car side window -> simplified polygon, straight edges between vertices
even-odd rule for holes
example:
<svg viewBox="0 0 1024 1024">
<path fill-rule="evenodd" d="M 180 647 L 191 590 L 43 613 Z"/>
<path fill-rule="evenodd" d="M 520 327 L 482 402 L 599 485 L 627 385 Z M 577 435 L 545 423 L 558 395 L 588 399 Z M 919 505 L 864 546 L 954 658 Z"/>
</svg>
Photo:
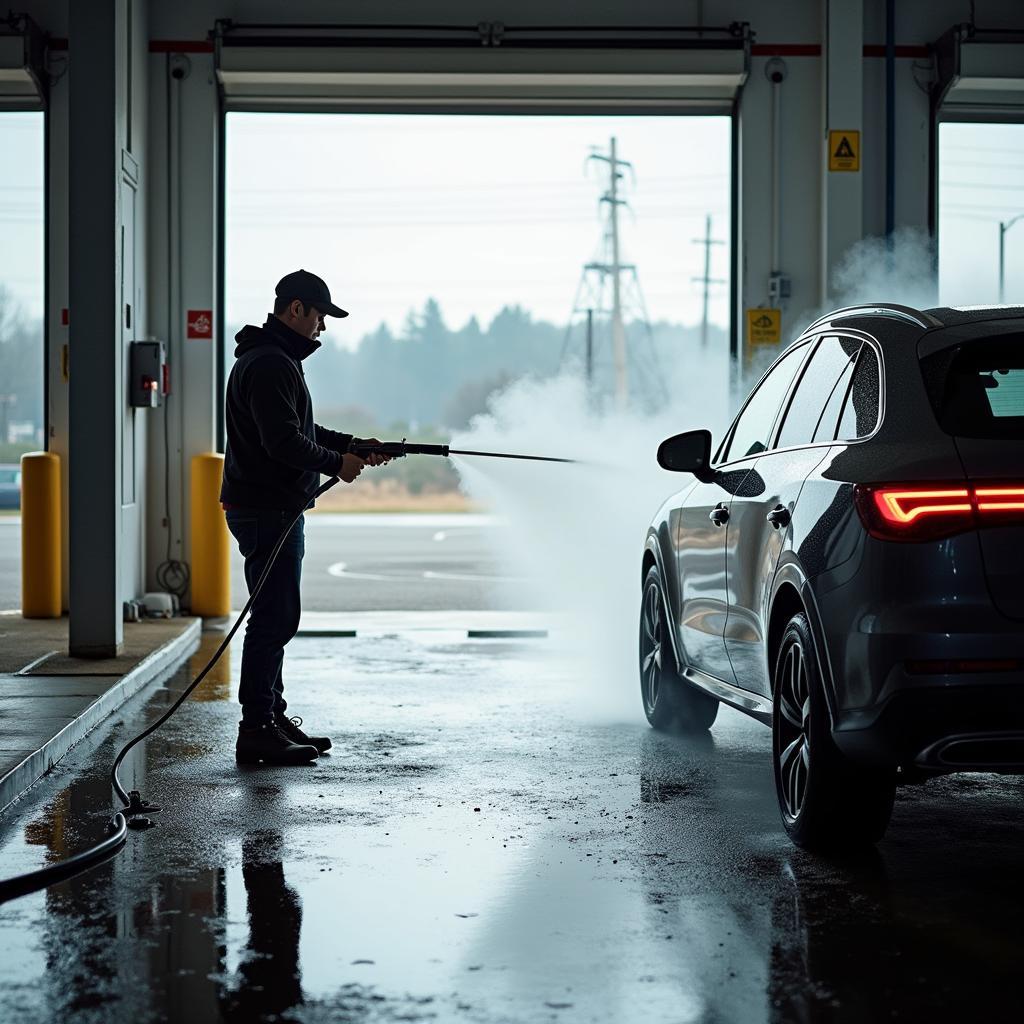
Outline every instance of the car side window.
<svg viewBox="0 0 1024 1024">
<path fill-rule="evenodd" d="M 837 440 L 853 440 L 870 435 L 877 427 L 880 408 L 880 368 L 878 358 L 872 347 L 866 344 L 862 348 L 845 402 L 837 433 Z"/>
<path fill-rule="evenodd" d="M 840 380 L 857 353 L 860 343 L 840 336 L 829 335 L 822 338 L 810 358 L 806 361 L 799 381 L 789 403 L 777 443 L 780 448 L 810 444 L 814 438 L 825 409 L 835 392 Z"/>
<path fill-rule="evenodd" d="M 814 434 L 814 442 L 833 441 L 837 434 L 839 417 L 845 403 L 856 364 L 856 351 L 847 364 L 835 385 L 822 413 Z"/>
<path fill-rule="evenodd" d="M 727 462 L 766 451 L 778 412 L 807 350 L 807 345 L 799 345 L 789 350 L 761 382 L 757 389 L 748 400 L 735 423 L 727 446 L 720 461 Z"/>
</svg>

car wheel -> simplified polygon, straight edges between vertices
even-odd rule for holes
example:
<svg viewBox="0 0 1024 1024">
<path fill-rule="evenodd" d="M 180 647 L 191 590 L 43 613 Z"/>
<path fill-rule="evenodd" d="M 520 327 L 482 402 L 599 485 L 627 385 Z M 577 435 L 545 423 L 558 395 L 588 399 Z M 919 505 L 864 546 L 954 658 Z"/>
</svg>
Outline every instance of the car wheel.
<svg viewBox="0 0 1024 1024">
<path fill-rule="evenodd" d="M 639 638 L 639 661 L 641 693 L 645 715 L 655 729 L 691 732 L 707 731 L 717 716 L 719 701 L 696 690 L 680 679 L 668 630 L 668 618 L 662 582 L 658 568 L 654 564 L 647 573 L 642 598 Z"/>
<path fill-rule="evenodd" d="M 830 718 L 809 623 L 803 612 L 791 617 L 780 642 L 773 679 L 773 759 L 776 788 L 784 827 L 795 844 L 808 849 L 826 849 L 870 844 L 882 838 L 891 816 L 896 784 L 895 770 L 881 770 L 848 762 L 831 738 Z"/>
</svg>

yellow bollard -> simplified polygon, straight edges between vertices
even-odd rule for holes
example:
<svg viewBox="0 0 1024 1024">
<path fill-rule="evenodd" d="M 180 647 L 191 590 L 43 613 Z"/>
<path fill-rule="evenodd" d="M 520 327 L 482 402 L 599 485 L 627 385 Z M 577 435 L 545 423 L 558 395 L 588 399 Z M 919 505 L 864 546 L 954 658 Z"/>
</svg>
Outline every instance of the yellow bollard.
<svg viewBox="0 0 1024 1024">
<path fill-rule="evenodd" d="M 191 610 L 193 614 L 208 617 L 223 617 L 229 614 L 231 605 L 229 548 L 230 538 L 219 497 L 223 472 L 224 455 L 211 453 L 194 456 L 191 461 Z"/>
<path fill-rule="evenodd" d="M 61 612 L 62 565 L 61 560 L 61 500 L 60 459 L 55 453 L 33 452 L 21 456 L 22 600 L 22 615 L 26 618 L 60 618 Z"/>
</svg>

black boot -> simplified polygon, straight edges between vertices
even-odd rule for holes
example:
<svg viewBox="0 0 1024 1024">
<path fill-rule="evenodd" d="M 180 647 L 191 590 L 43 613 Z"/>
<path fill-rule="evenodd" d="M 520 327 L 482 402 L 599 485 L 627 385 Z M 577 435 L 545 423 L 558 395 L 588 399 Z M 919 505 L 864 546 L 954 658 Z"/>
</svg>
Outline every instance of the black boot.
<svg viewBox="0 0 1024 1024">
<path fill-rule="evenodd" d="M 324 736 L 309 736 L 300 728 L 303 718 L 296 716 L 289 718 L 278 712 L 275 716 L 275 722 L 278 728 L 288 739 L 297 744 L 315 746 L 321 755 L 330 749 L 332 745 L 331 738 Z"/>
<path fill-rule="evenodd" d="M 310 763 L 320 755 L 316 746 L 297 744 L 274 723 L 251 727 L 240 722 L 236 748 L 236 761 L 240 764 L 297 765 Z"/>
</svg>

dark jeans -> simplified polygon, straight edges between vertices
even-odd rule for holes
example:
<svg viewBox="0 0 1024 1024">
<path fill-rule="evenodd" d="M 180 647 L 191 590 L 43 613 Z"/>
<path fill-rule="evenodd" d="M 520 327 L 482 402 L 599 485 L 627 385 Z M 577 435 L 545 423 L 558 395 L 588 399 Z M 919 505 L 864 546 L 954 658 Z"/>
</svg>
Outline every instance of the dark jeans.
<svg viewBox="0 0 1024 1024">
<path fill-rule="evenodd" d="M 289 533 L 265 582 L 250 611 L 243 644 L 239 698 L 244 722 L 249 725 L 271 722 L 275 713 L 283 713 L 288 707 L 283 695 L 282 666 L 285 646 L 297 633 L 301 613 L 300 594 L 301 565 L 304 552 L 304 522 L 301 516 Z M 248 589 L 251 594 L 278 538 L 294 513 L 263 509 L 230 509 L 226 514 L 228 528 L 237 541 L 245 562 L 244 571 Z"/>
</svg>

